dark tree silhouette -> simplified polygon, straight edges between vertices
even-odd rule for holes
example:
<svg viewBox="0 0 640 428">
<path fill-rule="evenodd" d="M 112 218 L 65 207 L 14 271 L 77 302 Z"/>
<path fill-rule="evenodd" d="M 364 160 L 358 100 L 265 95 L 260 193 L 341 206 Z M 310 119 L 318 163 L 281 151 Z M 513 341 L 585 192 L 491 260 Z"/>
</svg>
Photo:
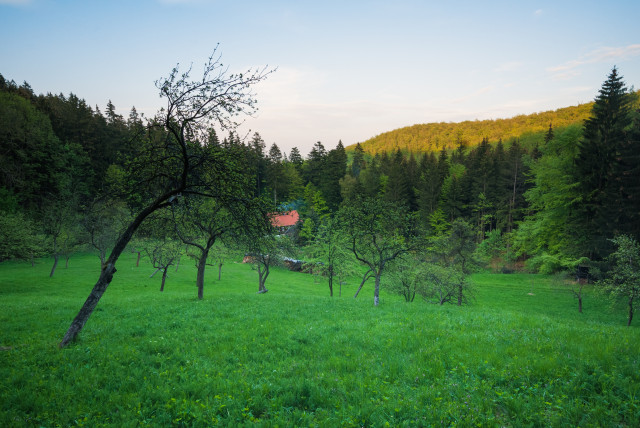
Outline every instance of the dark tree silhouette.
<svg viewBox="0 0 640 428">
<path fill-rule="evenodd" d="M 177 65 L 168 76 L 155 82 L 162 97 L 166 98 L 168 104 L 149 125 L 149 139 L 138 150 L 137 155 L 130 164 L 132 170 L 130 188 L 138 191 L 139 208 L 137 214 L 118 238 L 102 270 L 98 280 L 58 346 L 64 347 L 77 337 L 112 280 L 116 270 L 115 264 L 138 228 L 149 215 L 178 201 L 180 197 L 196 194 L 214 198 L 222 202 L 238 197 L 229 186 L 234 166 L 233 159 L 228 159 L 222 151 L 207 150 L 203 143 L 208 140 L 209 129 L 217 125 L 225 129 L 235 129 L 237 115 L 255 112 L 255 98 L 251 87 L 266 78 L 270 72 L 265 68 L 240 74 L 229 74 L 227 68 L 222 64 L 216 48 L 207 62 L 201 79 L 191 80 L 191 67 L 185 72 L 180 72 Z"/>
</svg>

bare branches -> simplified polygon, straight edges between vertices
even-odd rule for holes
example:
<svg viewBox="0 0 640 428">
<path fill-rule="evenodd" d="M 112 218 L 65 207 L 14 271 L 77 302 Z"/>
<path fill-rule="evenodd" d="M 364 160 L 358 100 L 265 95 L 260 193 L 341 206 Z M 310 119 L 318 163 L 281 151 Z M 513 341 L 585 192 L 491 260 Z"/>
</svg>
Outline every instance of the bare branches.
<svg viewBox="0 0 640 428">
<path fill-rule="evenodd" d="M 241 123 L 236 120 L 242 114 L 251 116 L 257 111 L 255 94 L 251 88 L 276 70 L 266 67 L 248 70 L 244 73 L 229 73 L 229 69 L 220 62 L 221 56 L 216 48 L 205 64 L 201 80 L 191 80 L 192 65 L 183 73 L 179 74 L 179 64 L 175 67 L 167 78 L 162 78 L 155 82 L 161 96 L 167 98 L 167 108 L 161 112 L 158 118 L 178 139 L 188 139 L 196 141 L 205 141 L 206 131 L 216 125 L 223 129 L 234 129 Z"/>
</svg>

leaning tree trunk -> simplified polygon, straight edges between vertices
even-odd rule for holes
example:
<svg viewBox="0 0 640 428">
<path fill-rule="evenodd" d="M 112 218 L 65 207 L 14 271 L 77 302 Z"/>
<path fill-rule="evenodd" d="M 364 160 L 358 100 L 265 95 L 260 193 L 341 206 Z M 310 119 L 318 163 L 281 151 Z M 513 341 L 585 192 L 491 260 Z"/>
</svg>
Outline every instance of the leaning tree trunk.
<svg viewBox="0 0 640 428">
<path fill-rule="evenodd" d="M 54 255 L 54 263 L 50 272 L 50 277 L 53 277 L 54 274 L 59 260 L 59 255 L 60 254 L 56 253 Z"/>
<path fill-rule="evenodd" d="M 117 255 L 115 258 L 111 257 L 102 271 L 98 280 L 81 309 L 73 321 L 59 345 L 60 348 L 64 347 L 77 337 L 78 334 L 82 329 L 92 313 L 111 281 L 116 271 L 114 262 L 117 260 Z"/>
<path fill-rule="evenodd" d="M 160 292 L 163 292 L 164 290 L 165 283 L 169 266 L 165 266 L 163 270 L 163 274 L 162 276 Z"/>
<path fill-rule="evenodd" d="M 164 206 L 165 201 L 179 191 L 175 191 L 164 195 L 138 214 L 116 243 L 100 274 L 99 278 L 79 312 L 74 319 L 59 345 L 60 349 L 66 346 L 75 339 L 86 323 L 112 280 L 116 271 L 115 264 L 122 253 L 132 238 L 134 233 L 148 215 Z"/>
<path fill-rule="evenodd" d="M 630 297 L 629 300 L 629 311 L 628 322 L 627 326 L 630 326 L 633 318 L 634 313 L 633 308 L 633 297 Z"/>
<path fill-rule="evenodd" d="M 260 263 L 259 265 L 258 263 L 259 283 L 259 289 L 258 294 L 262 294 L 268 292 L 268 290 L 266 287 L 266 281 L 269 274 L 269 268 L 268 264 L 264 264 Z"/>
<path fill-rule="evenodd" d="M 356 292 L 354 296 L 354 298 L 357 298 L 359 294 L 365 283 L 370 277 L 371 269 L 364 274 L 364 275 L 360 285 Z"/>
</svg>

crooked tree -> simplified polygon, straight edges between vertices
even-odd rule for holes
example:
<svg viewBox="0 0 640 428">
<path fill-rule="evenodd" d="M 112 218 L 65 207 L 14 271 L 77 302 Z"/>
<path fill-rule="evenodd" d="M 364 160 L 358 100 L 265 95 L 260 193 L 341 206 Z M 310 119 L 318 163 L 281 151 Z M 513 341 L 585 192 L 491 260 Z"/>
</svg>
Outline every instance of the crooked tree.
<svg viewBox="0 0 640 428">
<path fill-rule="evenodd" d="M 115 264 L 136 231 L 147 217 L 156 211 L 170 206 L 180 198 L 195 194 L 210 197 L 223 201 L 241 196 L 228 194 L 224 179 L 226 172 L 234 167 L 233 163 L 220 153 L 203 149 L 202 142 L 208 140 L 209 130 L 216 125 L 224 129 L 235 129 L 237 117 L 242 114 L 252 114 L 256 109 L 253 86 L 266 78 L 272 72 L 265 68 L 254 70 L 241 74 L 231 74 L 221 62 L 216 48 L 206 63 L 201 78 L 191 80 L 192 67 L 181 73 L 177 65 L 167 77 L 156 81 L 156 85 L 167 104 L 147 126 L 148 135 L 128 164 L 130 188 L 136 192 L 135 204 L 137 213 L 117 240 L 105 264 L 95 285 L 58 346 L 64 347 L 77 337 L 112 280 L 116 270 Z"/>
</svg>

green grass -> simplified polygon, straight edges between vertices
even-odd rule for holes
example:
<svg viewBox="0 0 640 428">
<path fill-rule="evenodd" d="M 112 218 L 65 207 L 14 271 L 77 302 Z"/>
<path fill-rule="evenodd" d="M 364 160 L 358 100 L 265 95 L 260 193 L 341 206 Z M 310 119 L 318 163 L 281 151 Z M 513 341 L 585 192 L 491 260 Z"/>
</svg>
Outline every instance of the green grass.
<svg viewBox="0 0 640 428">
<path fill-rule="evenodd" d="M 344 286 L 343 297 L 328 298 L 328 286 L 311 276 L 274 269 L 266 284 L 270 293 L 257 295 L 257 274 L 247 265 L 232 262 L 224 266 L 221 282 L 214 267 L 207 272 L 204 301 L 196 300 L 195 267 L 185 260 L 177 273 L 171 273 L 163 293 L 159 293 L 160 277 L 148 278 L 153 269 L 144 263 L 136 269 L 133 256 L 125 255 L 119 262 L 117 275 L 75 344 L 61 351 L 56 346 L 98 277 L 98 257 L 86 253 L 72 258 L 69 269 L 61 268 L 49 279 L 50 260 L 41 260 L 33 269 L 28 263 L 6 262 L 0 265 L 0 426 L 209 426 L 213 425 L 304 426 L 638 426 L 640 422 L 640 333 L 638 327 L 625 328 L 625 315 L 588 289 L 583 314 L 578 313 L 576 300 L 550 278 L 531 275 L 475 274 L 476 302 L 468 307 L 430 305 L 424 302 L 404 303 L 400 298 L 382 293 L 380 306 L 374 308 L 370 283 L 356 300 L 352 299 L 357 282 Z"/>
</svg>

